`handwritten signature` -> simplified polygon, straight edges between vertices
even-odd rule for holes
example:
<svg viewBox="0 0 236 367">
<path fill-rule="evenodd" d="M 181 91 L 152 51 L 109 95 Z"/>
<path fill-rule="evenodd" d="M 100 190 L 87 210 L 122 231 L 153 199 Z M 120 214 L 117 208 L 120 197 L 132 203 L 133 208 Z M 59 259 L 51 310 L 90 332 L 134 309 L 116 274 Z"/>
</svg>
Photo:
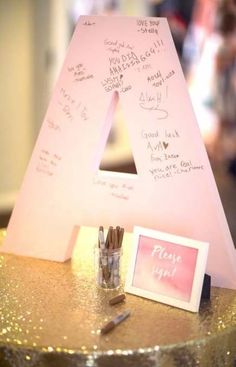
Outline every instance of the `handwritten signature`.
<svg viewBox="0 0 236 367">
<path fill-rule="evenodd" d="M 86 26 L 91 26 L 97 24 L 94 22 L 86 21 L 82 24 Z"/>
<path fill-rule="evenodd" d="M 149 95 L 147 92 L 143 93 L 143 91 L 140 95 L 139 100 L 139 106 L 144 109 L 146 110 L 153 111 L 157 111 L 158 113 L 158 119 L 166 119 L 168 116 L 168 111 L 162 108 L 160 108 L 160 105 L 162 101 L 162 94 L 159 92 L 154 95 Z"/>
</svg>

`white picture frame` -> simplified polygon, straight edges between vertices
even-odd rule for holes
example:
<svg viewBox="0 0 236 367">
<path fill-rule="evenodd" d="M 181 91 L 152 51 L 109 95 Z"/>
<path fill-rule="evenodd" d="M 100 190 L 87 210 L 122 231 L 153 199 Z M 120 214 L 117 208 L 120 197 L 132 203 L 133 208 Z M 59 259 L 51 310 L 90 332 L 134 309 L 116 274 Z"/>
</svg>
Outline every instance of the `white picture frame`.
<svg viewBox="0 0 236 367">
<path fill-rule="evenodd" d="M 193 312 L 198 312 L 199 308 L 203 283 L 207 260 L 209 243 L 195 240 L 141 227 L 135 226 L 133 233 L 133 247 L 127 274 L 125 286 L 125 292 L 129 293 Z"/>
</svg>

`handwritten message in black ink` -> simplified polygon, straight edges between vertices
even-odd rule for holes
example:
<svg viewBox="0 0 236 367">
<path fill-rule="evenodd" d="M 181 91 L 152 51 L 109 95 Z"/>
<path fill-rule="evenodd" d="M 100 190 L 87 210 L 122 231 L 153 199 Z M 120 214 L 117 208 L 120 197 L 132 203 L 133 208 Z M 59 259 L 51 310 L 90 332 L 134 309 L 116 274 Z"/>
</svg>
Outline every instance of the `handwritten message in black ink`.
<svg viewBox="0 0 236 367">
<path fill-rule="evenodd" d="M 149 165 L 148 171 L 154 180 L 157 181 L 161 179 L 165 179 L 199 170 L 204 170 L 203 164 L 195 162 L 187 157 L 185 157 L 181 151 L 181 136 L 180 132 L 176 129 L 170 129 L 172 130 L 158 128 L 154 131 L 148 131 L 142 130 L 141 137 L 145 145 L 145 149 L 147 153 L 148 157 Z"/>
<path fill-rule="evenodd" d="M 114 40 L 109 39 L 105 39 L 104 41 L 105 49 L 113 54 L 116 53 L 120 53 L 120 51 L 127 50 L 133 50 L 134 47 L 128 43 L 124 41 Z"/>
<path fill-rule="evenodd" d="M 159 25 L 160 24 L 159 20 L 153 20 L 149 19 L 151 20 L 143 19 L 138 19 L 137 22 L 137 27 L 139 28 L 136 30 L 142 34 L 151 34 L 158 35 L 158 31 Z"/>
<path fill-rule="evenodd" d="M 83 63 L 79 63 L 74 66 L 71 66 L 67 68 L 67 69 L 69 73 L 72 77 L 72 81 L 75 82 L 81 82 L 87 80 L 95 78 L 93 74 L 88 72 L 84 64 Z"/>
<path fill-rule="evenodd" d="M 95 22 L 91 21 L 87 20 L 89 21 L 86 21 L 82 23 L 84 27 L 85 26 L 92 26 L 96 24 Z"/>
<path fill-rule="evenodd" d="M 121 73 L 120 75 L 112 77 L 104 78 L 102 82 L 101 83 L 107 93 L 113 90 L 117 90 L 121 93 L 124 93 L 128 91 L 133 87 L 129 84 L 126 85 L 124 81 L 123 76 Z"/>
<path fill-rule="evenodd" d="M 147 82 L 153 86 L 156 87 L 160 87 L 167 81 L 172 77 L 175 75 L 175 71 L 172 69 L 163 76 L 163 73 L 159 70 L 156 72 L 152 74 L 147 76 Z"/>
<path fill-rule="evenodd" d="M 118 55 L 113 57 L 109 57 L 109 65 L 110 75 L 113 76 L 122 73 L 126 70 L 133 67 L 147 62 L 153 55 L 157 55 L 160 51 L 164 50 L 164 44 L 162 40 L 163 39 L 159 39 L 154 41 L 151 46 L 146 49 L 143 53 L 139 53 L 132 51 Z"/>
<path fill-rule="evenodd" d="M 149 63 L 146 63 L 142 64 L 135 68 L 136 71 L 141 72 L 152 69 L 152 65 Z"/>
<path fill-rule="evenodd" d="M 87 108 L 82 102 L 78 101 L 69 93 L 67 91 L 65 88 L 61 88 L 59 93 L 59 97 L 57 102 L 60 109 L 67 121 L 71 122 L 73 121 L 75 116 L 80 116 L 83 121 L 89 120 L 88 119 L 88 113 Z"/>
<path fill-rule="evenodd" d="M 50 177 L 51 176 L 52 176 L 55 174 L 56 170 L 59 165 L 62 158 L 59 154 L 55 153 L 51 153 L 49 150 L 45 149 L 41 149 L 39 153 L 38 161 L 36 165 L 36 171 L 41 174 L 43 174 Z"/>
<path fill-rule="evenodd" d="M 93 183 L 93 184 L 102 188 L 107 191 L 108 189 L 109 194 L 113 197 L 126 201 L 130 199 L 130 196 L 134 190 L 134 186 L 132 184 L 126 183 L 115 182 L 111 182 L 101 177 L 97 176 L 95 176 Z"/>
<path fill-rule="evenodd" d="M 117 76 L 104 78 L 102 82 L 101 83 L 104 88 L 106 92 L 109 92 L 115 89 L 120 89 L 123 85 L 123 76 L 122 74 Z"/>
</svg>

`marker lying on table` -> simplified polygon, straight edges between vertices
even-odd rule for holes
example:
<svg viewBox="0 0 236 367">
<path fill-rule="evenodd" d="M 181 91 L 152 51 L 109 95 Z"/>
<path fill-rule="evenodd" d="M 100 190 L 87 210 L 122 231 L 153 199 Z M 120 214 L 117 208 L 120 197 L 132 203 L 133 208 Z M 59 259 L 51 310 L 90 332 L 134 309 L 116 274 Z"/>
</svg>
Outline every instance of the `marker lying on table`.
<svg viewBox="0 0 236 367">
<path fill-rule="evenodd" d="M 102 326 L 101 333 L 102 335 L 107 333 L 117 326 L 117 325 L 123 321 L 130 315 L 130 311 L 128 310 L 125 311 L 125 312 L 117 316 L 112 320 L 109 322 L 103 327 Z"/>
</svg>

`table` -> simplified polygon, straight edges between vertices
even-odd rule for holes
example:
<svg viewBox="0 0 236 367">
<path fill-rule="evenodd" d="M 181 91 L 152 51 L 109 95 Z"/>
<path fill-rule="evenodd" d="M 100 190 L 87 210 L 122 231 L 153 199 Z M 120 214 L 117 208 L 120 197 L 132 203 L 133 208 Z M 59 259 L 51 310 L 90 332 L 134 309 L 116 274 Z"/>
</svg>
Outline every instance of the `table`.
<svg viewBox="0 0 236 367">
<path fill-rule="evenodd" d="M 59 263 L 0 253 L 0 290 L 1 294 L 0 311 L 0 367 L 111 367 L 175 367 L 212 366 L 217 367 L 234 366 L 236 358 L 236 291 L 226 289 L 212 288 L 211 301 L 203 301 L 198 314 L 192 313 L 129 294 L 126 295 L 126 302 L 109 307 L 108 300 L 122 290 L 123 284 L 120 290 L 107 291 L 97 287 L 95 282 L 93 249 L 97 238 L 97 228 L 82 227 L 71 260 L 64 263 Z M 131 310 L 131 316 L 108 334 L 100 335 L 99 331 L 104 322 L 127 309 Z M 126 233 L 123 242 L 124 250 L 122 268 L 122 277 L 124 281 L 132 243 L 132 235 Z M 5 236 L 5 230 L 0 230 L 0 244 Z"/>
</svg>

